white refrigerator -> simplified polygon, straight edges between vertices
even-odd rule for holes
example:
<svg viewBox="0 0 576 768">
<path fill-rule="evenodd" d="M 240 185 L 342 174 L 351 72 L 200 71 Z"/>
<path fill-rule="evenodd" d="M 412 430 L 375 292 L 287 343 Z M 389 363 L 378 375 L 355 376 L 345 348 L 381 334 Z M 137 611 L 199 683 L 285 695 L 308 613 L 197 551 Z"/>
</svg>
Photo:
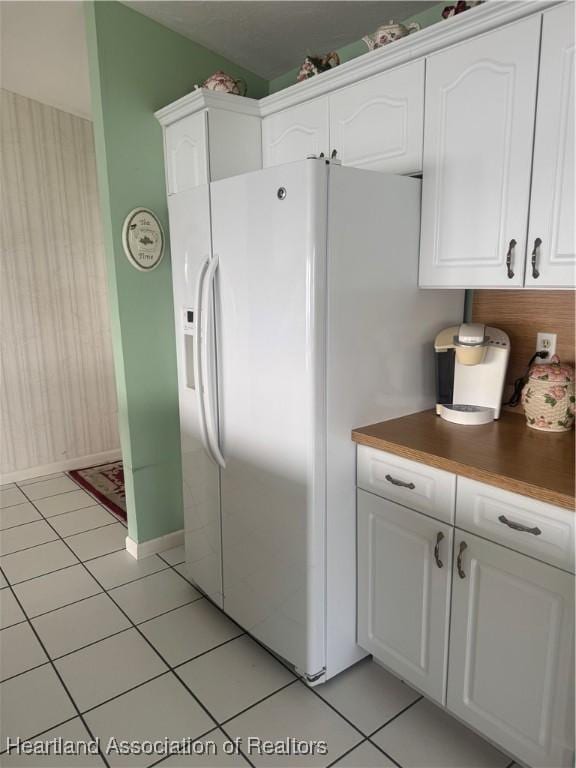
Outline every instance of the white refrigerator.
<svg viewBox="0 0 576 768">
<path fill-rule="evenodd" d="M 191 580 L 242 627 L 292 665 L 311 685 L 327 680 L 366 655 L 356 644 L 356 582 L 355 449 L 350 436 L 351 428 L 428 408 L 435 402 L 433 339 L 439 330 L 462 319 L 463 292 L 417 289 L 421 184 L 419 180 L 332 165 L 321 159 L 310 159 L 219 181 L 169 197 L 179 388 L 187 566 Z"/>
</svg>

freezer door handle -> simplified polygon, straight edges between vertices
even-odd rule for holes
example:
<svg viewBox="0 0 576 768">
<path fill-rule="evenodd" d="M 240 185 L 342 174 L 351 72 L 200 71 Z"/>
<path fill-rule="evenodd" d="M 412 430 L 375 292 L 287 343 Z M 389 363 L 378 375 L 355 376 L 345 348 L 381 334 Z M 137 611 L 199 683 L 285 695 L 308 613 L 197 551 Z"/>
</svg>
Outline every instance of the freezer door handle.
<svg viewBox="0 0 576 768">
<path fill-rule="evenodd" d="M 211 455 L 208 436 L 203 391 L 203 378 L 201 348 L 202 324 L 202 317 L 203 313 L 202 308 L 203 286 L 209 263 L 209 256 L 206 256 L 203 260 L 197 276 L 195 295 L 196 326 L 193 338 L 193 359 L 194 377 L 196 384 L 196 388 L 198 408 L 198 415 L 201 439 L 204 448 L 207 453 Z"/>
<path fill-rule="evenodd" d="M 214 344 L 210 344 L 211 338 L 210 330 L 214 315 L 214 285 L 215 277 L 218 266 L 218 255 L 213 255 L 209 262 L 204 280 L 202 302 L 203 309 L 201 320 L 204 324 L 200 336 L 202 365 L 201 372 L 204 377 L 203 386 L 203 394 L 208 440 L 210 448 L 209 452 L 213 459 L 222 469 L 227 465 L 220 449 L 216 414 L 217 406 L 215 400 L 216 382 L 211 379 L 215 372 L 215 362 L 213 356 Z"/>
</svg>

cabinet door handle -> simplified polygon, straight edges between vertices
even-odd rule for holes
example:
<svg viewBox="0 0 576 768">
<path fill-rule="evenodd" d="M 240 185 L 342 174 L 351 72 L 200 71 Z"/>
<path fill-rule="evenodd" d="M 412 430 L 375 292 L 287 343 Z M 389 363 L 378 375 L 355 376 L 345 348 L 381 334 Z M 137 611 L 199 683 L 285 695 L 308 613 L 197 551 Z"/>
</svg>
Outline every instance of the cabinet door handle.
<svg viewBox="0 0 576 768">
<path fill-rule="evenodd" d="M 462 541 L 459 546 L 459 551 L 457 559 L 457 569 L 459 577 L 462 579 L 466 578 L 466 574 L 462 566 L 463 553 L 468 548 L 466 542 Z"/>
<path fill-rule="evenodd" d="M 540 238 L 535 238 L 533 250 L 531 255 L 531 259 L 532 275 L 533 279 L 539 279 L 540 273 L 537 267 L 537 260 L 539 255 L 539 251 L 542 241 Z"/>
<path fill-rule="evenodd" d="M 444 535 L 441 531 L 437 533 L 435 548 L 434 546 L 434 557 L 436 564 L 438 568 L 443 568 L 443 563 L 439 556 L 439 549 L 441 541 L 444 539 Z"/>
<path fill-rule="evenodd" d="M 514 276 L 514 272 L 512 269 L 512 261 L 515 247 L 518 242 L 514 239 L 510 239 L 509 247 L 507 252 L 506 259 L 507 277 L 511 280 Z"/>
<path fill-rule="evenodd" d="M 412 490 L 416 487 L 414 483 L 410 482 L 405 482 L 395 478 L 388 474 L 386 474 L 385 479 L 392 484 L 398 486 L 407 488 Z"/>
<path fill-rule="evenodd" d="M 504 515 L 501 515 L 497 518 L 500 522 L 517 531 L 530 533 L 537 536 L 542 534 L 541 529 L 536 526 L 532 527 L 526 526 L 522 524 L 512 521 L 508 520 Z"/>
<path fill-rule="evenodd" d="M 337 149 L 333 149 L 330 156 L 332 160 L 333 159 L 336 159 L 337 155 Z"/>
</svg>

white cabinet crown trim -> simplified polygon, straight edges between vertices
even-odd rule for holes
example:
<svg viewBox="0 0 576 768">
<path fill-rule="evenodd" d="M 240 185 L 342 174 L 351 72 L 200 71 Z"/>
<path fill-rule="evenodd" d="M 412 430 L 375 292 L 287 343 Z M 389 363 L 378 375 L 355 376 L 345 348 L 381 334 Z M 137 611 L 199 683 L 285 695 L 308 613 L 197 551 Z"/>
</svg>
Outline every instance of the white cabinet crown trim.
<svg viewBox="0 0 576 768">
<path fill-rule="evenodd" d="M 262 117 L 270 115 L 296 105 L 330 93 L 376 74 L 425 57 L 435 52 L 528 16 L 540 13 L 548 8 L 561 4 L 564 0 L 528 0 L 524 3 L 513 0 L 492 0 L 465 13 L 440 22 L 390 45 L 358 57 L 304 83 L 298 83 L 259 100 L 227 94 L 198 89 L 154 113 L 161 125 L 166 126 L 192 113 L 209 108 L 217 108 Z"/>
<path fill-rule="evenodd" d="M 324 95 L 368 77 L 427 56 L 437 51 L 528 16 L 539 13 L 552 6 L 559 4 L 560 0 L 529 0 L 523 3 L 512 0 L 492 0 L 464 14 L 460 14 L 426 28 L 416 34 L 408 36 L 390 45 L 358 57 L 304 83 L 298 83 L 264 98 L 259 101 L 261 117 L 264 117 L 302 102 Z"/>
<path fill-rule="evenodd" d="M 209 108 L 224 109 L 228 111 L 260 117 L 259 101 L 253 99 L 201 88 L 197 89 L 174 102 L 153 113 L 164 128 L 189 115 Z"/>
</svg>

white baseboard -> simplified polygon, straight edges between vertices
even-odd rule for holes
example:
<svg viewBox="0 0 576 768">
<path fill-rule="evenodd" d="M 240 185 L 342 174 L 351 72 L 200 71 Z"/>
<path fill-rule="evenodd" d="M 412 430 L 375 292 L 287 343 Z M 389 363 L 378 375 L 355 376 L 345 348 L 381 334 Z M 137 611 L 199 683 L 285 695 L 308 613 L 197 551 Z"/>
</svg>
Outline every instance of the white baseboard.
<svg viewBox="0 0 576 768">
<path fill-rule="evenodd" d="M 33 467 L 8 473 L 2 475 L 1 480 L 2 484 L 21 481 L 65 471 L 82 468 L 118 460 L 122 458 L 121 452 L 118 448 L 113 450 L 107 451 L 64 460 L 40 466 Z"/>
<path fill-rule="evenodd" d="M 177 547 L 184 544 L 184 531 L 182 529 L 170 533 L 160 537 L 142 542 L 136 542 L 128 536 L 126 538 L 126 550 L 136 559 L 142 559 L 151 555 Z"/>
</svg>

